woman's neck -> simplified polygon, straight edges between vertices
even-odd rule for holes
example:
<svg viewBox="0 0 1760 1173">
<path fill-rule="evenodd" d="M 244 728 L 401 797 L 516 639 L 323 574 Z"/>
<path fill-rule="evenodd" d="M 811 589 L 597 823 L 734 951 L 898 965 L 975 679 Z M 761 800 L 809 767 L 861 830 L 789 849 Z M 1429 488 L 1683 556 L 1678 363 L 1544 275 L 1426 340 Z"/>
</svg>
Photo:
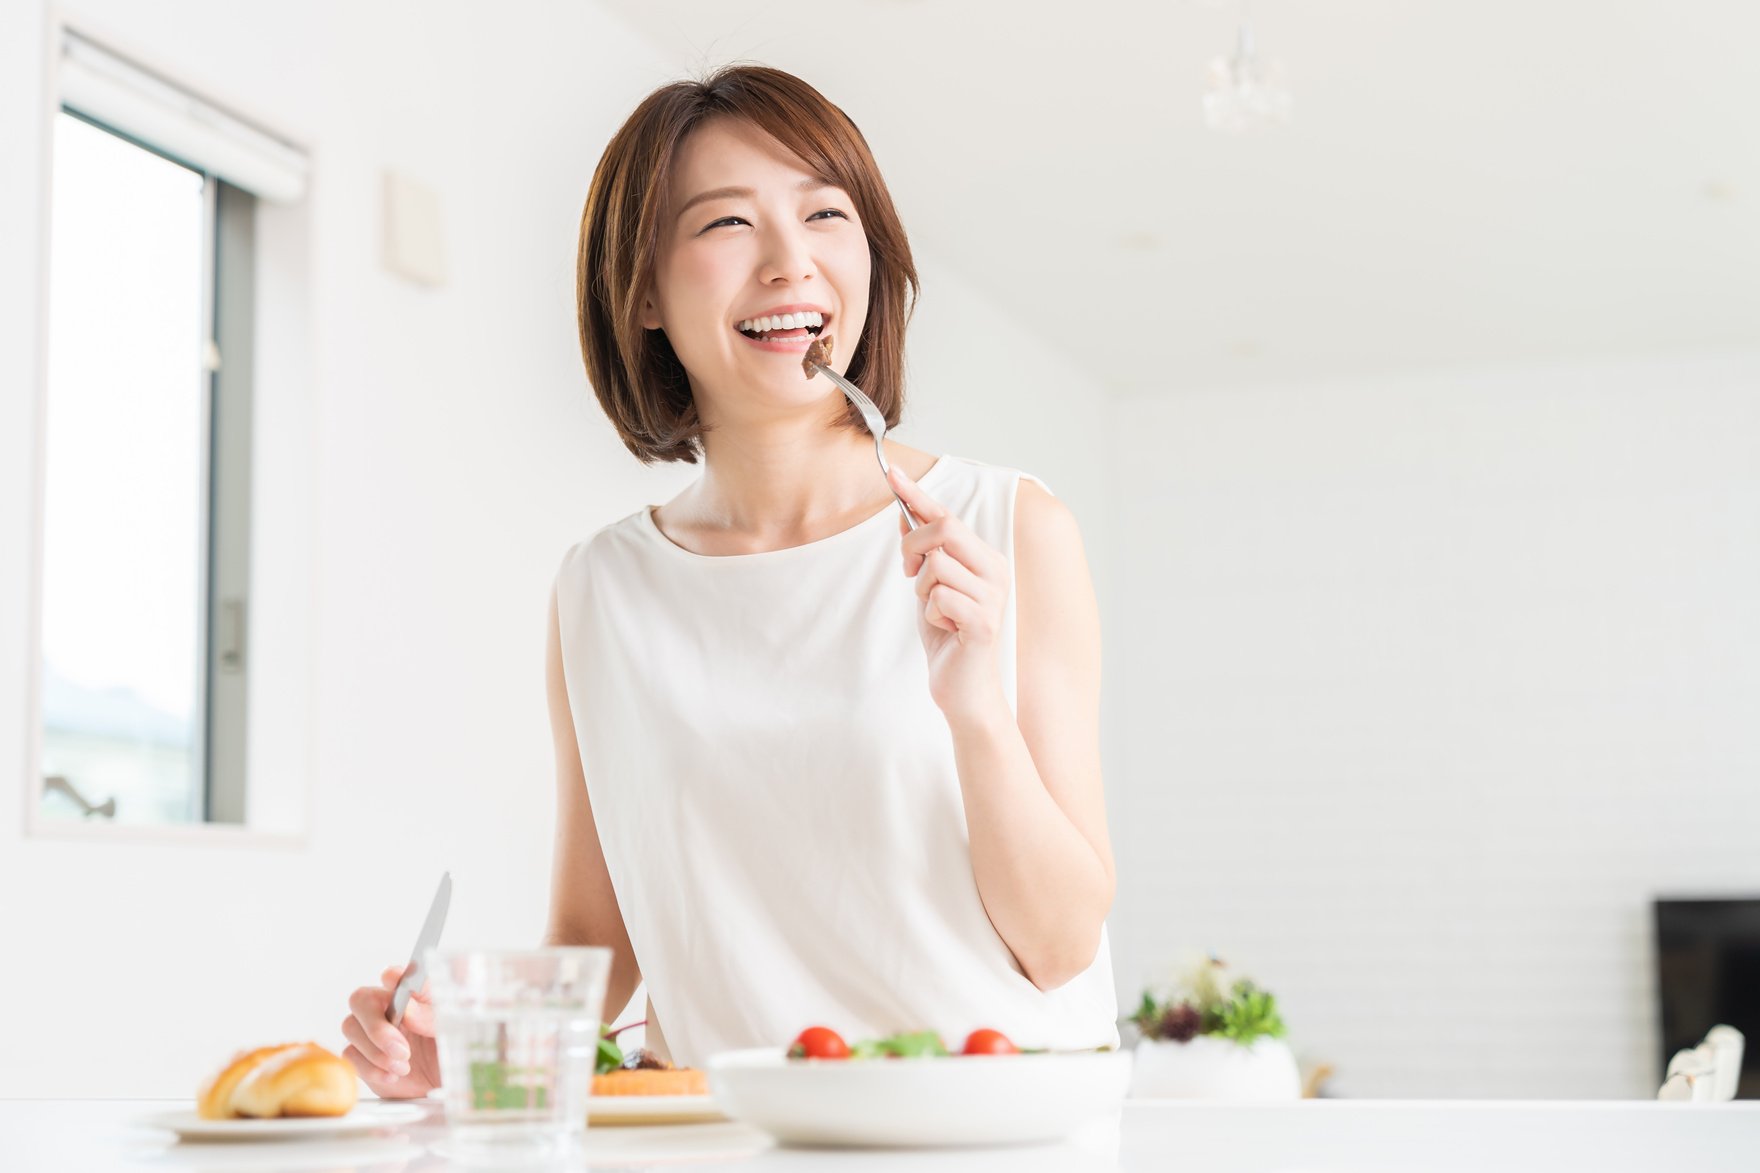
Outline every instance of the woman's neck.
<svg viewBox="0 0 1760 1173">
<path fill-rule="evenodd" d="M 656 521 L 672 540 L 706 553 L 742 553 L 801 545 L 839 532 L 885 508 L 893 498 L 877 464 L 872 439 L 866 434 L 814 420 L 714 428 L 704 434 L 704 472 L 700 479 L 656 514 Z M 913 477 L 921 475 L 935 461 L 931 455 L 888 442 L 887 455 Z"/>
</svg>

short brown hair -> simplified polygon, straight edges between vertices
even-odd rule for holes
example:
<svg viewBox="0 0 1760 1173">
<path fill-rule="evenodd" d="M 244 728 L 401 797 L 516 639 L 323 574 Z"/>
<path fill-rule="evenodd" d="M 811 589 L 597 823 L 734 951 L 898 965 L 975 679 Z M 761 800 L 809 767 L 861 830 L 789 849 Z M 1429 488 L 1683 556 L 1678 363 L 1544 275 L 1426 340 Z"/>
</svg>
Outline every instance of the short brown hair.
<svg viewBox="0 0 1760 1173">
<path fill-rule="evenodd" d="M 577 265 L 577 307 L 581 347 L 590 383 L 625 444 L 643 462 L 698 460 L 703 429 L 684 370 L 663 331 L 641 327 L 642 298 L 653 280 L 675 156 L 686 135 L 715 115 L 741 118 L 773 137 L 821 176 L 850 194 L 867 237 L 871 258 L 868 318 L 845 373 L 869 395 L 891 426 L 897 425 L 903 403 L 903 339 L 919 285 L 905 232 L 865 139 L 845 113 L 802 80 L 777 69 L 745 65 L 724 67 L 703 80 L 672 83 L 647 96 L 612 138 L 593 175 L 582 218 Z M 851 409 L 843 421 L 860 429 L 860 417 Z"/>
</svg>

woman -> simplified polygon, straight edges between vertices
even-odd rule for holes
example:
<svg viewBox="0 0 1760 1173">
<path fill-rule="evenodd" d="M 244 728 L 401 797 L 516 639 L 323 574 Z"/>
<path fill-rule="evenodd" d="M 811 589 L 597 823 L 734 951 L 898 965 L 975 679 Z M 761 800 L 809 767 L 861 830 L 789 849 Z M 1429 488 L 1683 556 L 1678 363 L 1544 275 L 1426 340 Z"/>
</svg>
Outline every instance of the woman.
<svg viewBox="0 0 1760 1173">
<path fill-rule="evenodd" d="M 739 67 L 651 94 L 614 137 L 596 170 L 582 222 L 577 285 L 583 357 L 602 406 L 637 458 L 703 463 L 703 475 L 672 501 L 609 526 L 567 552 L 552 593 L 547 677 L 558 770 L 558 822 L 548 943 L 604 945 L 615 953 L 605 1016 L 615 1019 L 646 977 L 649 1047 L 686 1066 L 728 1047 L 782 1045 L 816 1022 L 855 1038 L 904 1030 L 998 1028 L 1022 1046 L 1082 1047 L 1116 1043 L 1116 1009 L 1104 923 L 1115 888 L 1097 749 L 1100 631 L 1078 529 L 1069 512 L 1038 483 L 1010 470 L 888 444 L 889 485 L 859 418 L 828 379 L 804 377 L 801 359 L 812 335 L 833 337 L 834 362 L 896 424 L 902 403 L 902 336 L 917 281 L 906 238 L 867 145 L 849 118 L 801 80 L 769 68 Z M 418 1096 L 439 1083 L 429 1014 L 417 1001 L 399 1029 L 384 1020 L 396 968 L 352 995 L 346 1055 L 379 1095 Z M 922 523 L 911 531 L 895 505 L 894 491 Z"/>
</svg>

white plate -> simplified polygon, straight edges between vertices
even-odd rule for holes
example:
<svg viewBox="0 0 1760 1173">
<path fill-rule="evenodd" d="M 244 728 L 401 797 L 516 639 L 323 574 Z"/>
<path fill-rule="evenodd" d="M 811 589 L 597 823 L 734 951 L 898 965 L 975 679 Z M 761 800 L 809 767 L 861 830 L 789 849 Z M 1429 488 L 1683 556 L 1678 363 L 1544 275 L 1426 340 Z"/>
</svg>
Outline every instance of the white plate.
<svg viewBox="0 0 1760 1173">
<path fill-rule="evenodd" d="M 706 1095 L 595 1096 L 589 1098 L 588 1118 L 590 1126 L 659 1125 L 719 1122 L 728 1119 L 713 1097 Z"/>
<path fill-rule="evenodd" d="M 714 1099 L 735 1119 L 767 1132 L 786 1144 L 893 1147 L 1018 1144 L 1059 1140 L 1090 1122 L 1120 1109 L 1130 1082 L 1132 1054 L 1124 1051 L 1026 1055 L 857 1060 L 787 1060 L 779 1049 L 728 1052 L 711 1058 L 708 1067 Z"/>
<path fill-rule="evenodd" d="M 422 1120 L 427 1110 L 417 1104 L 362 1101 L 344 1116 L 291 1118 L 211 1120 L 200 1118 L 193 1109 L 164 1112 L 141 1118 L 141 1124 L 174 1132 L 185 1140 L 221 1140 L 244 1141 L 349 1135 L 410 1124 Z"/>
</svg>

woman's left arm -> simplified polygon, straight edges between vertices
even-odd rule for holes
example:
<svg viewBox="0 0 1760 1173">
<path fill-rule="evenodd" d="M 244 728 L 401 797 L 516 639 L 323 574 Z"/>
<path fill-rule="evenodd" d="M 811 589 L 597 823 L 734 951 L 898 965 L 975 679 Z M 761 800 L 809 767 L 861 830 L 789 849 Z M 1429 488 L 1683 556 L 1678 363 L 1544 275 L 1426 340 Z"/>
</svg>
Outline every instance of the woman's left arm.
<svg viewBox="0 0 1760 1173">
<path fill-rule="evenodd" d="M 1098 610 L 1078 527 L 1069 509 L 1034 482 L 1022 479 L 1017 494 L 1014 529 L 1018 716 L 1009 711 L 997 651 L 1009 586 L 1008 559 L 895 469 L 893 484 L 923 524 L 901 537 L 905 573 L 915 578 L 923 607 L 918 623 L 928 657 L 931 694 L 950 723 L 977 884 L 987 915 L 1029 979 L 1042 990 L 1056 989 L 1092 964 L 1116 885 L 1101 780 L 1099 735 L 1100 637 Z"/>
</svg>

